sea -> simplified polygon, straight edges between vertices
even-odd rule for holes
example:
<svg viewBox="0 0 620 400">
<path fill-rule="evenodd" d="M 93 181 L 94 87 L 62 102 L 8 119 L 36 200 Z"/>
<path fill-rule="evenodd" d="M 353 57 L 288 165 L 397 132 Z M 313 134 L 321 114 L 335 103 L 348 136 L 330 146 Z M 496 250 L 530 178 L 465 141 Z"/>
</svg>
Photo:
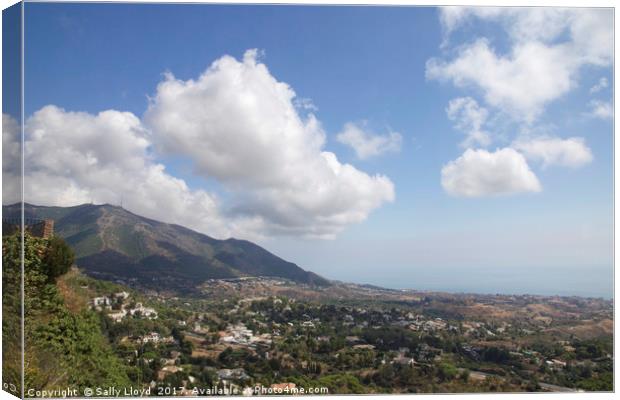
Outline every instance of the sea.
<svg viewBox="0 0 620 400">
<path fill-rule="evenodd" d="M 345 279 L 345 276 L 332 278 L 362 284 L 370 284 L 382 287 L 396 289 L 411 289 L 425 291 L 438 291 L 456 293 L 502 294 L 526 294 L 552 296 L 574 296 L 613 299 L 614 295 L 614 272 L 612 267 L 600 268 L 518 268 L 505 269 L 479 268 L 455 268 L 443 267 L 423 268 L 418 267 L 406 269 L 400 268 L 396 269 L 382 268 L 383 274 L 365 277 L 359 275 L 354 279 Z"/>
</svg>

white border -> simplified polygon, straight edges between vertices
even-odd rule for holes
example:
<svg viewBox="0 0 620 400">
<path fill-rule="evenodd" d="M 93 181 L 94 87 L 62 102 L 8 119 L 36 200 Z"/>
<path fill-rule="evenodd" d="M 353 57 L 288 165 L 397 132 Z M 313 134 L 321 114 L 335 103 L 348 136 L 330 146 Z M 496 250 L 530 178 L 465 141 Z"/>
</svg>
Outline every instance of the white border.
<svg viewBox="0 0 620 400">
<path fill-rule="evenodd" d="M 308 5 L 369 5 L 386 6 L 390 5 L 403 6 L 432 6 L 455 5 L 490 6 L 541 6 L 564 7 L 607 7 L 614 8 L 614 23 L 615 21 L 615 2 L 610 0 L 592 0 L 588 1 L 552 0 L 537 1 L 533 0 L 509 1 L 474 0 L 466 1 L 442 1 L 390 0 L 385 2 L 362 0 L 340 0 L 336 1 L 324 0 L 303 1 L 295 0 L 282 1 L 256 0 L 231 1 L 195 0 L 141 0 L 125 1 L 111 0 L 107 1 L 87 0 L 64 0 L 57 2 L 74 3 L 150 3 L 235 4 L 285 4 Z M 533 399 L 543 396 L 548 399 L 569 398 L 607 399 L 616 397 L 615 393 L 551 393 L 497 394 L 478 393 L 474 394 L 441 394 L 419 395 L 371 395 L 371 399 L 389 400 L 409 398 L 414 399 L 435 399 L 439 396 L 448 396 L 452 399 L 500 398 L 508 400 L 519 399 Z M 618 226 L 615 211 L 619 204 L 619 199 L 615 196 L 616 180 L 619 171 L 618 165 L 615 161 L 615 155 L 619 154 L 620 144 L 615 140 L 616 122 L 614 117 L 614 267 L 617 263 L 617 256 L 615 239 L 618 232 Z M 620 290 L 617 284 L 614 268 L 614 388 L 617 381 L 616 376 L 620 366 L 617 358 L 619 347 L 615 328 L 616 324 L 616 306 Z M 353 397 L 368 397 L 366 396 L 348 396 L 331 395 L 327 396 L 312 396 L 337 400 L 349 399 Z M 0 0 L 0 8 L 4 9 L 18 2 L 14 0 Z M 17 398 L 4 391 L 0 391 L 0 400 Z M 614 79 L 614 101 L 617 87 L 615 78 L 616 66 L 614 57 L 613 75 Z M 618 33 L 614 30 L 614 55 L 618 45 Z M 23 47 L 24 12 L 22 7 L 22 55 Z M 42 0 L 30 0 L 27 2 L 54 2 Z M 23 114 L 23 79 L 22 81 L 22 112 Z M 293 396 L 279 396 L 276 398 L 293 398 Z M 0 18 L 0 41 L 2 23 Z M 0 51 L 0 74 L 2 56 Z M 166 398 L 161 399 L 178 399 L 178 397 Z M 23 61 L 22 63 L 22 77 L 23 75 Z M 614 116 L 615 114 L 615 100 L 614 102 Z M 0 176 L 0 188 L 2 181 Z M 0 99 L 0 109 L 2 104 Z M 24 120 L 22 115 L 22 125 Z"/>
</svg>

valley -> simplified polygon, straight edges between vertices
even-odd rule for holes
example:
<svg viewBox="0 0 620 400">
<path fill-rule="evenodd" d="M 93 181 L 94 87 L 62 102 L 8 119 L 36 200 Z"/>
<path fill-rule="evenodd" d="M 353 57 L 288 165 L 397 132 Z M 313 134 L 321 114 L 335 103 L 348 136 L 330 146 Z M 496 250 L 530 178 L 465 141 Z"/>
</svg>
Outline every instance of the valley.
<svg viewBox="0 0 620 400">
<path fill-rule="evenodd" d="M 264 277 L 210 280 L 201 286 L 201 295 L 186 297 L 164 292 L 144 292 L 119 285 L 100 287 L 98 281 L 73 270 L 62 281 L 71 288 L 88 287 L 87 299 L 121 290 L 133 292 L 131 303 L 142 302 L 157 311 L 157 319 L 131 316 L 107 324 L 109 340 L 143 384 L 157 390 L 162 387 L 181 388 L 181 394 L 190 394 L 202 387 L 232 387 L 239 392 L 284 386 L 291 388 L 325 387 L 331 393 L 440 393 L 475 391 L 560 391 L 611 390 L 613 304 L 607 300 L 571 297 L 474 295 L 392 290 L 337 283 L 325 288 L 316 288 L 281 279 Z M 97 311 L 106 319 L 116 311 L 112 310 Z"/>
</svg>

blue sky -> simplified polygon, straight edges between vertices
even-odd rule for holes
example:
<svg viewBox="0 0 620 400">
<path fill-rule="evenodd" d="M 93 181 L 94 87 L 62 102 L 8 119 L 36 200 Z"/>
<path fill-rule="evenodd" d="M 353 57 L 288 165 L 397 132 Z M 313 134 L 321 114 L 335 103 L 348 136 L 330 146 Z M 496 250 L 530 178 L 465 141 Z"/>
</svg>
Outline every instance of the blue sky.
<svg viewBox="0 0 620 400">
<path fill-rule="evenodd" d="M 45 131 L 47 140 L 62 143 L 84 133 L 83 147 L 70 149 L 107 165 L 117 165 L 130 175 L 134 165 L 165 165 L 165 171 L 146 174 L 143 180 L 162 179 L 167 193 L 141 191 L 153 202 L 143 210 L 140 195 L 121 189 L 128 208 L 144 215 L 186 225 L 216 237 L 231 235 L 255 240 L 282 257 L 330 278 L 396 287 L 461 291 L 596 295 L 612 296 L 612 67 L 609 10 L 563 10 L 538 14 L 523 9 L 473 10 L 414 7 L 350 7 L 64 4 L 26 3 L 25 115 L 32 116 L 27 132 Z M 281 128 L 274 121 L 264 126 L 266 149 L 278 157 L 292 147 L 290 174 L 267 162 L 272 155 L 242 149 L 253 129 L 237 134 L 249 124 L 227 125 L 230 120 L 261 125 L 291 111 L 276 94 L 257 109 L 231 106 L 225 119 L 213 111 L 221 93 L 243 102 L 246 89 L 260 101 L 274 82 L 285 82 L 299 99 L 309 99 L 315 108 L 294 107 L 302 124 L 291 131 L 292 146 L 272 132 Z M 93 186 L 118 176 L 116 169 L 98 178 L 60 176 L 78 166 L 48 160 L 32 167 L 32 181 L 43 175 L 56 186 L 45 196 L 32 195 L 33 202 L 66 205 L 91 197 L 96 202 L 112 202 L 122 194 Z M 334 153 L 339 167 L 348 163 L 356 170 L 349 175 L 306 175 L 303 163 L 324 167 L 319 151 Z M 244 152 L 226 154 L 235 164 L 216 164 L 212 151 L 224 138 Z M 187 203 L 173 209 L 161 206 L 175 201 L 176 178 L 187 184 L 177 195 Z M 361 158 L 348 137 L 376 152 Z M 200 75 L 216 60 L 222 60 L 218 71 L 201 81 Z M 327 180 L 324 196 L 303 190 Z M 234 75 L 261 83 L 253 93 L 254 81 L 242 81 L 239 87 L 226 80 Z M 102 118 L 94 117 L 104 110 L 132 113 Z M 31 149 L 49 149 L 50 143 L 33 139 Z M 281 187 L 282 179 L 298 179 L 301 186 Z M 373 146 L 372 138 L 390 143 L 388 148 Z M 315 149 L 310 142 L 322 136 L 324 142 Z M 129 155 L 121 162 L 112 158 L 125 151 Z M 312 117 L 320 122 L 320 129 L 309 126 Z M 281 198 L 281 210 L 268 209 Z M 264 167 L 265 178 L 250 166 Z M 260 49 L 253 57 L 247 49 Z M 109 137 L 104 145 L 96 137 Z M 175 77 L 167 82 L 166 71 Z"/>
</svg>

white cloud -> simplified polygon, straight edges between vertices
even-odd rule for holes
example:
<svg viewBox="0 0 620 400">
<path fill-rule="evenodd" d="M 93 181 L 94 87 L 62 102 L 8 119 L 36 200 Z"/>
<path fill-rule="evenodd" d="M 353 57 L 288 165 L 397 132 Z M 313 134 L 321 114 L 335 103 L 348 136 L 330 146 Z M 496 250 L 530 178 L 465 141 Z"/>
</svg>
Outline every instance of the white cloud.
<svg viewBox="0 0 620 400">
<path fill-rule="evenodd" d="M 20 127 L 18 121 L 10 115 L 3 113 L 2 117 L 2 198 L 3 204 L 12 204 L 21 200 L 21 146 Z"/>
<path fill-rule="evenodd" d="M 290 86 L 275 79 L 264 64 L 257 60 L 255 49 L 246 52 L 241 62 L 227 55 L 218 59 L 197 79 L 184 81 L 176 79 L 170 74 L 160 83 L 145 115 L 145 121 L 152 131 L 159 150 L 168 153 L 190 158 L 197 173 L 208 179 L 216 179 L 230 190 L 235 205 L 231 210 L 232 214 L 258 218 L 263 224 L 263 228 L 267 233 L 325 237 L 332 237 L 348 225 L 363 221 L 373 209 L 394 198 L 394 186 L 387 177 L 380 175 L 371 176 L 347 164 L 340 163 L 334 154 L 323 150 L 325 136 L 320 123 L 312 113 L 304 117 L 300 116 L 295 107 L 296 95 Z"/>
<path fill-rule="evenodd" d="M 589 89 L 591 94 L 596 93 L 602 90 L 603 89 L 608 87 L 608 81 L 605 77 L 601 77 L 597 83 Z"/>
<path fill-rule="evenodd" d="M 88 202 L 118 204 L 122 196 L 124 207 L 138 214 L 166 222 L 177 223 L 222 238 L 241 233 L 251 233 L 255 222 L 249 218 L 233 219 L 222 217 L 217 199 L 203 190 L 191 190 L 183 180 L 170 176 L 162 164 L 154 162 L 149 153 L 151 144 L 149 135 L 137 117 L 131 113 L 108 110 L 95 115 L 81 112 L 69 112 L 54 106 L 46 106 L 32 115 L 26 123 L 24 191 L 26 202 L 45 205 L 69 206 Z"/>
<path fill-rule="evenodd" d="M 470 23 L 475 23 L 475 20 L 498 23 L 506 32 L 513 45 L 532 42 L 538 42 L 548 44 L 555 44 L 563 42 L 573 47 L 574 57 L 584 57 L 584 62 L 599 65 L 610 65 L 613 55 L 613 10 L 609 8 L 571 8 L 549 7 L 472 7 L 450 6 L 440 8 L 440 21 L 444 30 L 444 35 L 448 36 L 453 32 Z"/>
<path fill-rule="evenodd" d="M 149 123 L 148 129 L 134 114 L 112 110 L 94 114 L 66 111 L 51 104 L 36 112 L 26 121 L 25 162 L 25 200 L 36 204 L 66 206 L 89 202 L 118 204 L 122 197 L 124 207 L 138 214 L 167 222 L 177 223 L 219 238 L 234 236 L 255 239 L 277 234 L 330 238 L 351 224 L 363 221 L 371 211 L 394 198 L 394 186 L 386 176 L 371 176 L 347 164 L 340 163 L 334 154 L 323 150 L 325 135 L 318 120 L 311 113 L 304 117 L 297 114 L 293 89 L 271 77 L 265 65 L 257 62 L 257 51 L 247 51 L 242 62 L 227 56 L 220 58 L 197 80 L 179 81 L 170 75 L 159 85 L 145 117 Z M 169 174 L 164 165 L 157 161 L 158 151 L 178 155 L 192 162 L 197 173 L 219 182 L 226 191 L 226 203 L 204 190 L 190 188 L 185 181 Z M 3 135 L 5 165 L 11 159 L 15 135 Z M 13 119 L 3 115 L 3 129 L 8 132 L 19 132 Z M 312 109 L 310 101 L 300 101 L 297 108 Z M 19 197 L 8 199 L 5 195 L 4 202 L 17 201 Z M 6 173 L 11 166 L 2 165 Z"/>
<path fill-rule="evenodd" d="M 20 154 L 21 150 L 20 141 L 20 127 L 17 120 L 10 115 L 3 113 L 2 116 L 2 168 L 3 172 L 16 173 L 20 170 L 21 159 Z"/>
<path fill-rule="evenodd" d="M 452 83 L 456 87 L 470 90 L 482 97 L 491 110 L 481 107 L 471 96 L 452 100 L 446 110 L 449 118 L 456 122 L 456 127 L 468 135 L 461 145 L 468 148 L 462 156 L 442 168 L 442 184 L 448 193 L 460 196 L 479 196 L 541 191 L 540 183 L 529 167 L 527 160 L 540 162 L 543 168 L 550 165 L 578 167 L 590 162 L 593 157 L 583 138 L 574 137 L 566 139 L 544 136 L 535 138 L 523 136 L 509 147 L 493 152 L 470 149 L 477 146 L 487 147 L 493 137 L 483 129 L 492 111 L 497 112 L 493 122 L 503 121 L 508 127 L 516 123 L 521 133 L 536 131 L 535 123 L 549 104 L 561 98 L 578 86 L 580 73 L 586 67 L 609 67 L 613 60 L 613 9 L 531 7 L 443 7 L 439 13 L 444 35 L 442 46 L 444 57 L 428 59 L 426 66 L 426 78 Z M 472 26 L 480 27 L 483 22 L 489 25 L 484 28 L 502 28 L 496 42 L 484 37 L 475 37 L 466 43 L 455 46 L 451 41 L 452 32 L 461 30 L 467 35 Z M 611 104 L 592 100 L 590 115 L 605 118 L 611 118 Z M 602 78 L 590 91 L 594 93 L 609 85 L 606 78 Z"/>
<path fill-rule="evenodd" d="M 605 119 L 609 119 L 613 118 L 613 108 L 610 102 L 608 102 L 597 100 L 593 100 L 589 102 L 589 106 L 590 110 L 589 115 L 596 118 Z"/>
<path fill-rule="evenodd" d="M 579 167 L 591 162 L 593 158 L 591 151 L 585 144 L 585 140 L 580 137 L 572 137 L 567 139 L 563 139 L 555 137 L 540 137 L 533 139 L 522 139 L 513 143 L 512 147 L 521 152 L 528 159 L 541 162 L 545 166 L 556 165 L 570 167 Z"/>
<path fill-rule="evenodd" d="M 546 105 L 564 95 L 576 86 L 580 69 L 585 65 L 610 66 L 613 55 L 613 11 L 603 9 L 591 9 L 511 8 L 507 7 L 497 8 L 478 7 L 472 8 L 459 8 L 449 7 L 442 9 L 441 20 L 447 35 L 475 18 L 500 23 L 509 35 L 510 49 L 503 55 L 491 46 L 489 40 L 481 38 L 460 48 L 456 57 L 450 61 L 431 59 L 427 62 L 427 78 L 450 81 L 459 87 L 471 87 L 481 91 L 487 103 L 507 113 L 517 120 L 531 123 L 541 114 Z"/>
<path fill-rule="evenodd" d="M 566 8 L 544 7 L 533 8 L 529 7 L 478 7 L 448 6 L 440 8 L 440 21 L 445 35 L 449 36 L 454 31 L 470 23 L 475 19 L 499 22 L 503 25 L 511 38 L 516 41 L 524 41 L 535 40 L 548 41 L 554 38 L 565 30 L 572 14 L 571 10 Z"/>
<path fill-rule="evenodd" d="M 480 107 L 476 101 L 470 97 L 459 97 L 451 100 L 446 110 L 449 119 L 456 122 L 455 127 L 467 134 L 467 138 L 460 144 L 464 147 L 470 147 L 475 145 L 479 145 L 484 147 L 489 145 L 491 141 L 490 134 L 481 128 L 486 123 L 488 116 L 488 112 L 484 107 Z"/>
<path fill-rule="evenodd" d="M 362 159 L 366 159 L 380 155 L 389 152 L 399 152 L 402 144 L 402 136 L 396 132 L 389 132 L 384 135 L 380 135 L 365 131 L 362 127 L 351 122 L 347 122 L 344 126 L 342 130 L 336 137 L 339 142 L 353 148 L 358 158 Z"/>
<path fill-rule="evenodd" d="M 560 48 L 549 47 L 537 42 L 528 43 L 514 48 L 509 56 L 498 56 L 486 39 L 479 39 L 474 43 L 463 48 L 456 59 L 451 62 L 444 62 L 433 58 L 427 62 L 427 79 L 451 80 L 457 87 L 473 87 L 481 90 L 487 103 L 509 114 L 515 119 L 531 122 L 539 115 L 546 104 L 566 93 L 573 87 L 575 70 Z"/>
<path fill-rule="evenodd" d="M 311 111 L 316 112 L 318 111 L 318 107 L 314 104 L 312 100 L 308 98 L 295 98 L 293 104 L 298 108 L 302 110 L 307 110 Z"/>
<path fill-rule="evenodd" d="M 503 148 L 492 152 L 481 149 L 476 150 L 468 149 L 457 159 L 446 164 L 441 170 L 441 182 L 444 189 L 449 195 L 464 197 L 475 197 L 514 194 L 525 192 L 538 192 L 542 190 L 541 186 L 536 176 L 530 169 L 523 155 L 511 148 Z"/>
</svg>

